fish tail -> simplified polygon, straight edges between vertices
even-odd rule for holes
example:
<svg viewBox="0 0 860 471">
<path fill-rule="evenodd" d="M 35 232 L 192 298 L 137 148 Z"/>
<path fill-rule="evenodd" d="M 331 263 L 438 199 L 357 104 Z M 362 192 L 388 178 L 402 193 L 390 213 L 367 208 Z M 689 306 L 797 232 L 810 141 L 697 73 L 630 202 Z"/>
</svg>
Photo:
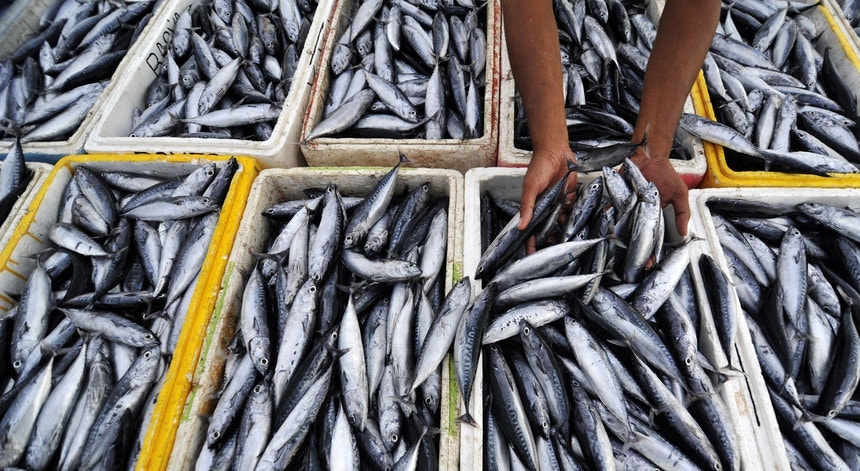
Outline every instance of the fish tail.
<svg viewBox="0 0 860 471">
<path fill-rule="evenodd" d="M 400 152 L 399 153 L 399 159 L 398 166 L 402 164 L 407 164 L 412 162 L 404 153 Z"/>
</svg>

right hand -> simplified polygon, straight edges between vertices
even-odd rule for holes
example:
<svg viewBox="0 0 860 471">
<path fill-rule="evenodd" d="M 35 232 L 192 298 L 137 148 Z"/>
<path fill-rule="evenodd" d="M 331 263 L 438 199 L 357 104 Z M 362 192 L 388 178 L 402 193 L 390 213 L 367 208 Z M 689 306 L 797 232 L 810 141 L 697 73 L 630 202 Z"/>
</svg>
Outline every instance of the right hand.
<svg viewBox="0 0 860 471">
<path fill-rule="evenodd" d="M 535 204 L 537 197 L 544 191 L 566 175 L 568 171 L 568 161 L 575 161 L 574 153 L 568 147 L 557 150 L 536 150 L 533 155 L 523 182 L 520 212 L 520 221 L 517 227 L 520 230 L 524 230 L 532 218 Z M 577 175 L 574 171 L 567 179 L 565 190 L 567 197 L 571 200 L 575 195 L 576 189 Z"/>
</svg>

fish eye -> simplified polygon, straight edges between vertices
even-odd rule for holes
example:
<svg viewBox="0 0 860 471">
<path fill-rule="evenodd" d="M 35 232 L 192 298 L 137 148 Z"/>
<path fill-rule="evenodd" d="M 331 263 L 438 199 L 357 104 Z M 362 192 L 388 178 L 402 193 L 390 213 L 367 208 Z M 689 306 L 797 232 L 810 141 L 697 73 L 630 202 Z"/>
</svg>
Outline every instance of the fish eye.
<svg viewBox="0 0 860 471">
<path fill-rule="evenodd" d="M 397 442 L 399 438 L 400 437 L 396 434 L 392 434 L 391 437 L 390 436 L 392 442 Z"/>
<path fill-rule="evenodd" d="M 220 438 L 221 434 L 220 432 L 216 431 L 215 430 L 212 434 L 212 437 L 216 440 Z"/>
<path fill-rule="evenodd" d="M 257 385 L 256 387 L 255 385 L 254 392 L 257 394 L 261 393 L 263 391 L 263 387 L 261 385 Z"/>
<path fill-rule="evenodd" d="M 311 278 L 315 279 L 313 280 L 319 282 L 321 278 L 320 275 L 316 274 Z"/>
<path fill-rule="evenodd" d="M 529 335 L 531 333 L 531 329 L 529 327 L 525 327 L 523 328 L 523 332 L 525 335 Z"/>
<path fill-rule="evenodd" d="M 689 366 L 692 366 L 693 362 L 691 357 L 687 357 L 685 360 L 685 364 Z"/>
<path fill-rule="evenodd" d="M 346 242 L 350 242 L 352 241 L 352 237 L 351 235 L 347 235 L 346 237 L 345 235 L 345 240 Z"/>
<path fill-rule="evenodd" d="M 15 369 L 19 369 L 22 365 L 22 362 L 20 361 L 15 361 L 13 364 L 13 368 Z"/>
<path fill-rule="evenodd" d="M 541 421 L 541 427 L 544 429 L 548 429 L 549 427 L 549 423 L 547 421 L 543 421 L 542 423 Z"/>
<path fill-rule="evenodd" d="M 152 354 L 150 351 L 146 351 L 143 355 L 145 359 L 151 358 Z"/>
<path fill-rule="evenodd" d="M 317 290 L 316 286 L 313 285 L 309 287 L 309 291 L 312 293 L 315 293 Z"/>
<path fill-rule="evenodd" d="M 333 332 L 331 335 L 331 337 L 334 341 L 335 340 L 338 338 L 338 334 L 337 332 Z"/>
<path fill-rule="evenodd" d="M 425 404 L 432 407 L 433 403 L 432 399 L 428 397 L 428 398 L 425 399 Z"/>
</svg>

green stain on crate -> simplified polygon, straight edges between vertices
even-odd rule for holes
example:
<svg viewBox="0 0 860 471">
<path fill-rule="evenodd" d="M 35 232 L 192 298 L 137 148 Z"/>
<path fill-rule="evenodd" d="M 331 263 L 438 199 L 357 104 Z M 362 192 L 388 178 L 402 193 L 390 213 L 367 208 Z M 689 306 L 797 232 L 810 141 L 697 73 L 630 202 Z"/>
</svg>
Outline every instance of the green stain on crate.
<svg viewBox="0 0 860 471">
<path fill-rule="evenodd" d="M 455 283 L 461 279 L 463 275 L 463 269 L 462 262 L 453 262 L 452 267 L 453 279 Z"/>
<path fill-rule="evenodd" d="M 449 405 L 448 410 L 447 427 L 449 435 L 456 438 L 459 434 L 458 418 L 459 398 L 459 392 L 456 380 L 453 374 L 455 370 L 453 356 L 449 354 L 449 370 L 452 374 L 448 382 Z"/>
<path fill-rule="evenodd" d="M 216 329 L 220 323 L 226 290 L 222 289 L 228 285 L 236 264 L 232 261 L 226 268 L 222 282 L 221 289 L 204 338 L 203 345 L 194 376 L 197 378 L 201 378 L 207 364 L 207 359 Z M 192 408 L 198 387 L 192 387 L 185 404 L 180 422 L 186 422 L 192 413 Z"/>
</svg>

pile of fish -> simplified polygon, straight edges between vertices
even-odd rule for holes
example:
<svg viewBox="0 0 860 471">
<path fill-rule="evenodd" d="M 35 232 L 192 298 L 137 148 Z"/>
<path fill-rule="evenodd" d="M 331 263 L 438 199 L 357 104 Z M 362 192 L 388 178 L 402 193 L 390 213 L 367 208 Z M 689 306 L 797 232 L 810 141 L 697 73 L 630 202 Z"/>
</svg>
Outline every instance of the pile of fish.
<svg viewBox="0 0 860 471">
<path fill-rule="evenodd" d="M 76 167 L 61 199 L 57 220 L 47 235 L 52 247 L 37 256 L 37 263 L 16 306 L 0 320 L 0 364 L 0 467 L 20 467 L 28 469 L 116 469 L 133 467 L 171 357 L 175 348 L 219 214 L 237 166 L 234 160 L 219 164 L 207 163 L 183 178 L 161 178 L 150 175 L 119 172 L 96 172 L 83 165 Z"/>
<path fill-rule="evenodd" d="M 743 0 L 724 4 L 724 17 L 713 40 L 703 68 L 717 121 L 691 115 L 682 116 L 680 126 L 701 138 L 719 144 L 732 151 L 725 158 L 730 167 L 743 171 L 772 170 L 826 176 L 831 173 L 859 173 L 860 151 L 856 93 L 844 82 L 833 62 L 847 59 L 837 50 L 815 48 L 821 32 L 803 12 L 818 5 L 789 2 L 781 5 L 757 0 Z"/>
<path fill-rule="evenodd" d="M 20 136 L 22 142 L 66 140 L 75 132 L 107 85 L 117 66 L 145 27 L 160 0 L 135 1 L 131 2 L 100 0 L 96 1 L 56 0 L 39 20 L 38 30 L 25 40 L 11 56 L 0 63 L 0 138 Z"/>
<path fill-rule="evenodd" d="M 23 194 L 30 182 L 33 176 L 33 172 L 27 168 L 25 163 L 24 154 L 19 141 L 17 139 L 0 166 L 0 226 L 6 220 L 18 198 Z"/>
<path fill-rule="evenodd" d="M 585 150 L 600 146 L 630 142 L 639 109 L 645 70 L 656 33 L 656 26 L 645 11 L 644 2 L 621 2 L 620 0 L 577 2 L 554 0 L 554 7 L 559 33 L 563 71 L 563 87 L 570 144 L 574 151 Z M 532 146 L 524 109 L 517 94 L 515 98 L 514 141 L 515 148 L 531 150 Z M 675 145 L 671 158 L 690 159 L 690 145 Z M 680 133 L 675 139 L 685 140 Z"/>
<path fill-rule="evenodd" d="M 860 316 L 860 214 L 844 207 L 809 201 L 791 206 L 760 201 L 712 198 L 708 202 L 716 232 L 731 270 L 731 275 L 781 430 L 793 469 L 860 469 L 860 393 L 856 390 L 860 377 L 860 338 L 857 327 Z"/>
<path fill-rule="evenodd" d="M 535 218 L 523 232 L 515 228 L 519 220 L 517 203 L 484 195 L 481 201 L 483 253 L 476 275 L 485 285 L 460 328 L 464 344 L 455 343 L 455 369 L 464 399 L 474 386 L 474 360 L 483 345 L 484 393 L 490 404 L 484 408 L 485 458 L 488 469 L 675 469 L 740 469 L 742 463 L 731 418 L 717 392 L 723 383 L 711 380 L 733 374 L 726 364 L 714 365 L 699 352 L 697 336 L 705 313 L 713 311 L 717 327 L 728 345 L 732 345 L 733 326 L 722 322 L 720 294 L 728 288 L 727 277 L 717 268 L 699 282 L 711 296 L 700 300 L 694 287 L 692 239 L 673 247 L 664 244 L 664 223 L 658 191 L 628 159 L 623 176 L 607 166 L 600 177 L 580 187 L 572 207 L 564 206 L 558 218 L 564 178 L 540 197 L 535 207 Z M 526 256 L 522 247 L 526 238 L 535 236 L 538 250 Z M 467 403 L 466 423 L 472 421 Z M 724 343 L 713 341 L 717 350 Z"/>
<path fill-rule="evenodd" d="M 150 137 L 169 136 L 253 140 L 265 141 L 269 139 L 287 98 L 312 21 L 317 5 L 314 0 L 253 0 L 194 1 L 178 14 L 172 38 L 167 50 L 166 64 L 148 88 L 143 109 L 135 110 L 130 131 L 130 137 Z"/>
<path fill-rule="evenodd" d="M 323 136 L 404 139 L 473 139 L 483 135 L 483 113 L 487 55 L 486 5 L 468 0 L 424 0 L 416 3 L 403 0 L 367 0 L 353 3 L 349 21 L 338 34 L 332 53 L 330 65 L 332 73 L 324 114 L 305 140 Z"/>
<path fill-rule="evenodd" d="M 438 469 L 437 443 L 432 431 L 440 427 L 441 365 L 452 343 L 456 326 L 471 298 L 471 286 L 468 277 L 458 281 L 444 300 L 448 230 L 448 200 L 433 198 L 427 182 L 398 195 L 394 192 L 399 172 L 399 163 L 365 196 L 345 196 L 331 183 L 323 190 L 307 189 L 308 199 L 276 203 L 262 213 L 280 223 L 248 277 L 242 297 L 238 331 L 226 362 L 222 387 L 197 463 L 197 469 L 333 469 Z"/>
</svg>

